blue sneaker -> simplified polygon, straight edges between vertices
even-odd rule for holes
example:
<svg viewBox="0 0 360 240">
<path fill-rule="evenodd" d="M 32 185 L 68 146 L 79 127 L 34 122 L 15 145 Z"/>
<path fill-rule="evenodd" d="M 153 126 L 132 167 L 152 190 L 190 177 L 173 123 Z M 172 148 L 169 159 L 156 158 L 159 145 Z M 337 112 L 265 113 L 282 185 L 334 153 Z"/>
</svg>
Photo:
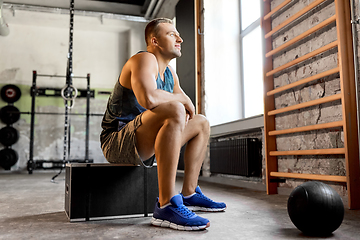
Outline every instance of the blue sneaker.
<svg viewBox="0 0 360 240">
<path fill-rule="evenodd" d="M 156 203 L 153 215 L 151 222 L 152 225 L 163 227 L 167 227 L 178 230 L 201 230 L 206 228 L 210 226 L 209 220 L 204 218 L 200 217 L 188 209 L 183 203 L 182 197 L 179 194 L 174 196 L 170 200 L 170 204 L 164 208 L 159 208 L 159 202 Z"/>
<path fill-rule="evenodd" d="M 225 211 L 226 207 L 226 204 L 222 202 L 216 202 L 210 199 L 203 194 L 199 186 L 197 186 L 197 187 L 194 194 L 188 197 L 185 197 L 181 194 L 183 198 L 183 202 L 185 206 L 187 206 L 190 210 L 195 211 L 214 212 Z"/>
</svg>

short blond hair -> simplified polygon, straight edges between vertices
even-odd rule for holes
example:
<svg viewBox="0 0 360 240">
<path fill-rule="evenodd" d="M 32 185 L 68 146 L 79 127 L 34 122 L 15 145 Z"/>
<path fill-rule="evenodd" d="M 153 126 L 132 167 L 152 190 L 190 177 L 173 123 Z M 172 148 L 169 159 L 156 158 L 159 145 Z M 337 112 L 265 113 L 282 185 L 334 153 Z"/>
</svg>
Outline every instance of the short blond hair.
<svg viewBox="0 0 360 240">
<path fill-rule="evenodd" d="M 168 23 L 173 24 L 173 21 L 167 18 L 156 18 L 158 19 L 154 19 L 148 23 L 145 29 L 145 40 L 147 47 L 150 43 L 151 39 L 154 35 L 156 37 L 158 36 L 159 28 L 159 24 L 162 23 Z"/>
</svg>

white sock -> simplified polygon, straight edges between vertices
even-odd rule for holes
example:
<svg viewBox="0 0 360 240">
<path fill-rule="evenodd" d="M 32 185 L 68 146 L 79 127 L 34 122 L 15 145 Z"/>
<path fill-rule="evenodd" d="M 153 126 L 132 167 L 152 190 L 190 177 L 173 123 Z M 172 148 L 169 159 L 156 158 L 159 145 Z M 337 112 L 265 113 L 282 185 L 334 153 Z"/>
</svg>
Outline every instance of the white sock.
<svg viewBox="0 0 360 240">
<path fill-rule="evenodd" d="M 193 193 L 193 194 L 186 196 L 183 197 L 186 199 L 187 199 L 191 197 L 197 193 Z"/>
<path fill-rule="evenodd" d="M 159 208 L 162 209 L 170 205 L 171 205 L 171 203 L 167 203 L 169 204 L 166 204 Z"/>
</svg>

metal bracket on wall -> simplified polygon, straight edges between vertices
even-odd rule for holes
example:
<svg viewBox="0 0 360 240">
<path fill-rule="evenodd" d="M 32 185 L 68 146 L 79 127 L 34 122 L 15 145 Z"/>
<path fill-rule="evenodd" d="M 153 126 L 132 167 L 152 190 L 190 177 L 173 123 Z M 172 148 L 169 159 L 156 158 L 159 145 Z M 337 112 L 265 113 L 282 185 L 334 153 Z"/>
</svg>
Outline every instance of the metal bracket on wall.
<svg viewBox="0 0 360 240">
<path fill-rule="evenodd" d="M 198 34 L 201 35 L 205 35 L 205 33 L 203 31 L 202 33 L 199 27 L 198 29 Z"/>
</svg>

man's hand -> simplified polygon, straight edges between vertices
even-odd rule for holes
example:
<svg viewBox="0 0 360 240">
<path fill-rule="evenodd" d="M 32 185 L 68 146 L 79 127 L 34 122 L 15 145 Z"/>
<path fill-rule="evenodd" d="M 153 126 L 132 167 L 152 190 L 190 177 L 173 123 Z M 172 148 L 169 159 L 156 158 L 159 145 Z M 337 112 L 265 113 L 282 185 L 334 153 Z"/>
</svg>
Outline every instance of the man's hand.
<svg viewBox="0 0 360 240">
<path fill-rule="evenodd" d="M 184 102 L 184 106 L 188 115 L 189 115 L 189 120 L 193 118 L 195 115 L 195 108 L 193 104 L 188 96 L 184 94 L 184 96 L 186 99 L 185 104 Z"/>
<path fill-rule="evenodd" d="M 190 116 L 187 111 L 186 116 L 186 120 L 185 125 L 187 125 L 190 119 Z"/>
</svg>

